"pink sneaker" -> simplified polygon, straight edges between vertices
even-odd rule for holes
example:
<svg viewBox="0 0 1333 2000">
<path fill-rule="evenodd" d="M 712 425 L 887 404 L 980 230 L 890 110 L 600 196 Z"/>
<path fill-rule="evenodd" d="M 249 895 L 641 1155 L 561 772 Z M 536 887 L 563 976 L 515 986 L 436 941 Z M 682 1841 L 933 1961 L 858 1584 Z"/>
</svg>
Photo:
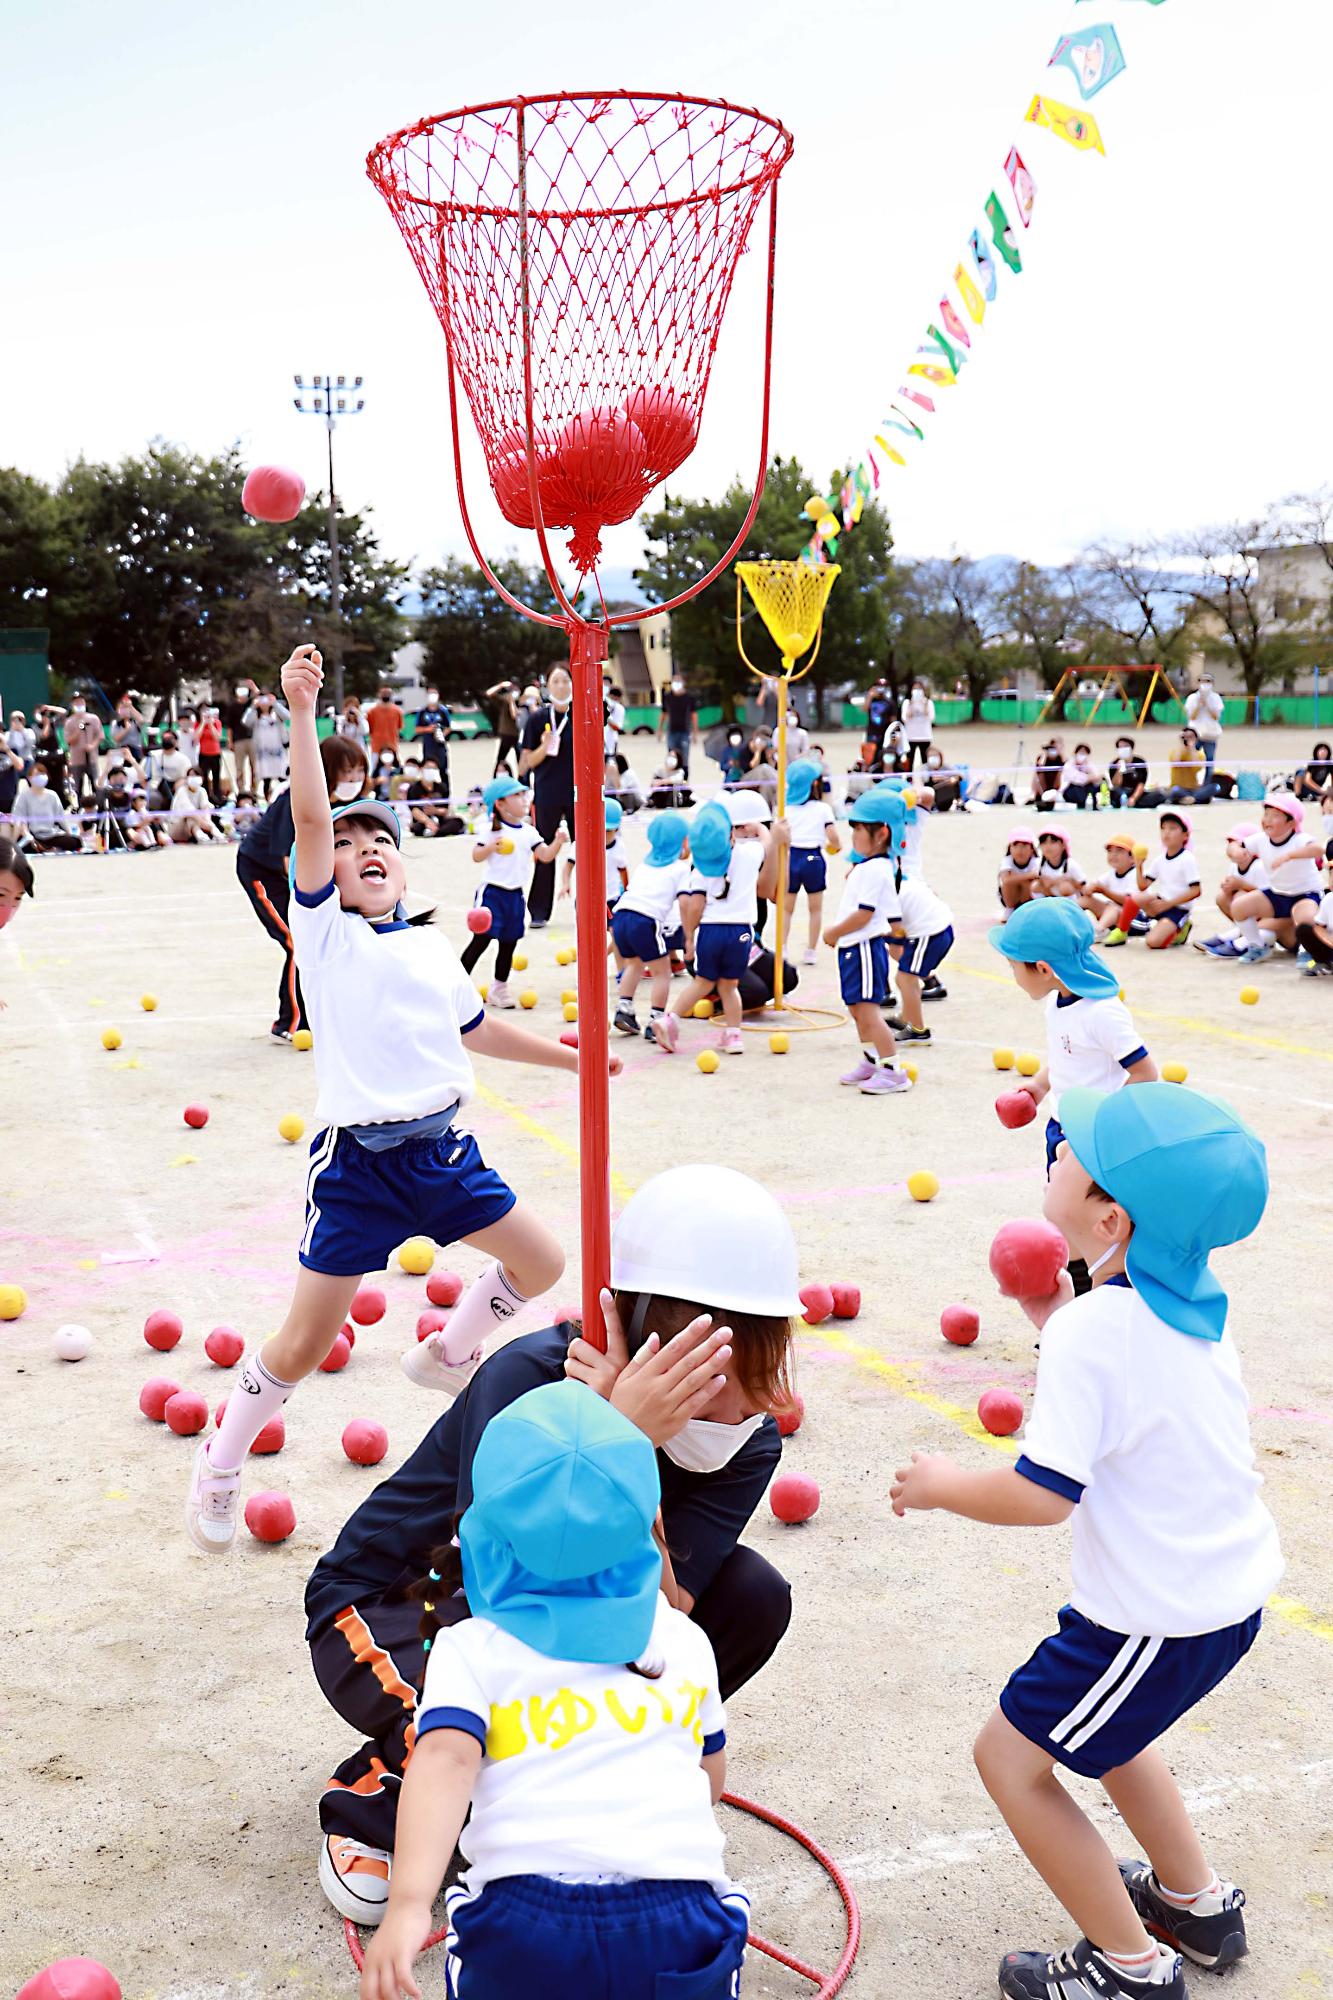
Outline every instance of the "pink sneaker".
<svg viewBox="0 0 1333 2000">
<path fill-rule="evenodd" d="M 730 1055 L 740 1055 L 744 1053 L 743 1030 L 732 1028 L 724 1030 L 718 1045 L 720 1052 Z"/>
<path fill-rule="evenodd" d="M 656 1044 L 664 1053 L 675 1053 L 679 1036 L 679 1020 L 675 1014 L 668 1012 L 651 1021 L 652 1037 Z"/>
<path fill-rule="evenodd" d="M 911 1080 L 904 1071 L 894 1068 L 877 1067 L 872 1070 L 866 1081 L 861 1084 L 861 1094 L 903 1094 L 912 1088 Z"/>
<path fill-rule="evenodd" d="M 877 1074 L 876 1067 L 869 1062 L 863 1057 L 852 1070 L 840 1077 L 839 1081 L 843 1085 L 862 1085 Z"/>
</svg>

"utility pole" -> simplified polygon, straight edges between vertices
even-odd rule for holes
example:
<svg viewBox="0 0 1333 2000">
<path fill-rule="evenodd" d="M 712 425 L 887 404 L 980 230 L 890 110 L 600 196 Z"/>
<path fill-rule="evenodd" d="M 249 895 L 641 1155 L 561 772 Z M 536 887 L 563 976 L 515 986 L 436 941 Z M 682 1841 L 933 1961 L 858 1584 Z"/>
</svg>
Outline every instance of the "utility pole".
<svg viewBox="0 0 1333 2000">
<path fill-rule="evenodd" d="M 364 399 L 356 394 L 362 387 L 364 378 L 358 374 L 349 381 L 345 375 L 314 375 L 312 387 L 308 390 L 303 377 L 298 374 L 292 378 L 298 393 L 293 399 L 294 405 L 301 414 L 314 414 L 323 418 L 327 434 L 330 561 L 330 613 L 336 636 L 336 651 L 332 666 L 333 695 L 336 708 L 341 714 L 345 691 L 345 678 L 342 654 L 340 561 L 333 459 L 333 434 L 337 415 L 358 415 L 364 408 Z"/>
</svg>

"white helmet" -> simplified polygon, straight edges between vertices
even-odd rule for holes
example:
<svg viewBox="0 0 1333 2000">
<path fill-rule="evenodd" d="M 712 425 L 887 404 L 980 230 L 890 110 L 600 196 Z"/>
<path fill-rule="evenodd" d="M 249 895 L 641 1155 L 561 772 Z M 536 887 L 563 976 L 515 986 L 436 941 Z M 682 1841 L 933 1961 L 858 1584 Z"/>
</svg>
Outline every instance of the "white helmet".
<svg viewBox="0 0 1333 2000">
<path fill-rule="evenodd" d="M 801 1312 L 796 1242 L 789 1222 L 773 1196 L 749 1176 L 722 1166 L 697 1164 L 674 1167 L 654 1177 L 634 1194 L 617 1220 L 612 1237 L 611 1282 L 614 1289 L 685 1300 L 705 1306 L 772 1317 L 790 1316 Z"/>
<path fill-rule="evenodd" d="M 773 817 L 768 800 L 758 791 L 751 788 L 723 793 L 722 799 L 734 826 L 769 823 Z"/>
</svg>

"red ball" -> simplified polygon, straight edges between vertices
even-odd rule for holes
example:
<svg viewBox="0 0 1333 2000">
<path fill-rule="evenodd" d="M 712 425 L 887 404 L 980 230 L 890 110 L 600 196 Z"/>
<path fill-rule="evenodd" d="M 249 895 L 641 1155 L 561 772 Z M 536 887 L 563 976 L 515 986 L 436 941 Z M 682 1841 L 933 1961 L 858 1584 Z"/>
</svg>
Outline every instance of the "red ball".
<svg viewBox="0 0 1333 2000">
<path fill-rule="evenodd" d="M 697 437 L 698 419 L 686 401 L 669 388 L 648 388 L 635 390 L 627 400 L 626 413 L 642 435 L 654 478 L 659 479 L 676 469 L 692 452 Z"/>
<path fill-rule="evenodd" d="M 577 1050 L 579 1046 L 579 1036 L 577 1027 L 572 1026 L 564 1030 L 559 1037 L 560 1044 Z"/>
<path fill-rule="evenodd" d="M 1055 1291 L 1069 1259 L 1068 1247 L 1061 1233 L 1045 1220 L 1024 1218 L 1004 1224 L 994 1238 L 989 1255 L 990 1269 L 1003 1296 L 1019 1299 L 1048 1297 Z"/>
<path fill-rule="evenodd" d="M 335 1338 L 329 1352 L 319 1364 L 320 1372 L 337 1372 L 346 1366 L 351 1354 L 351 1347 L 341 1331 Z"/>
<path fill-rule="evenodd" d="M 858 1316 L 861 1305 L 861 1293 L 859 1287 L 847 1284 L 835 1284 L 830 1288 L 832 1293 L 834 1317 L 840 1319 L 851 1319 Z"/>
<path fill-rule="evenodd" d="M 801 1426 L 805 1412 L 804 1399 L 798 1394 L 793 1394 L 790 1404 L 777 1409 L 773 1412 L 780 1435 L 786 1437 L 794 1434 Z"/>
<path fill-rule="evenodd" d="M 620 410 L 604 407 L 581 411 L 565 423 L 554 440 L 549 460 L 543 470 L 540 493 L 545 518 L 551 525 L 572 526 L 585 519 L 603 526 L 626 520 L 637 510 L 647 489 L 648 450 L 641 430 Z"/>
<path fill-rule="evenodd" d="M 426 1284 L 426 1294 L 432 1305 L 444 1308 L 452 1308 L 461 1296 L 464 1289 L 463 1279 L 457 1274 L 449 1271 L 440 1271 L 429 1274 Z"/>
<path fill-rule="evenodd" d="M 581 1327 L 583 1318 L 581 1305 L 574 1305 L 566 1302 L 557 1304 L 554 1310 L 552 1324 L 556 1326 L 569 1325 Z"/>
<path fill-rule="evenodd" d="M 196 1434 L 204 1428 L 208 1421 L 208 1406 L 203 1396 L 194 1391 L 178 1390 L 164 1404 L 164 1417 L 169 1428 L 178 1435 L 187 1436 Z"/>
<path fill-rule="evenodd" d="M 183 1323 L 177 1315 L 165 1310 L 157 1310 L 150 1314 L 144 1322 L 143 1334 L 147 1344 L 160 1351 L 169 1351 L 180 1341 L 183 1331 Z"/>
<path fill-rule="evenodd" d="M 180 1385 L 165 1378 L 150 1378 L 142 1387 L 138 1398 L 141 1412 L 156 1422 L 165 1422 L 165 1407 L 168 1400 L 179 1392 Z"/>
<path fill-rule="evenodd" d="M 829 1286 L 817 1283 L 803 1287 L 799 1293 L 805 1319 L 809 1325 L 818 1325 L 832 1315 L 835 1309 L 834 1292 Z"/>
<path fill-rule="evenodd" d="M 14 2000 L 122 2000 L 121 1987 L 110 1971 L 99 1962 L 85 1957 L 72 1957 L 54 1962 L 25 1983 Z"/>
<path fill-rule="evenodd" d="M 210 1114 L 208 1108 L 201 1104 L 189 1104 L 184 1109 L 183 1116 L 185 1124 L 194 1129 L 202 1129 L 208 1122 Z"/>
<path fill-rule="evenodd" d="M 252 469 L 245 481 L 242 494 L 242 506 L 253 518 L 270 523 L 284 523 L 293 520 L 300 511 L 304 501 L 306 488 L 301 476 L 288 468 L 263 465 Z"/>
<path fill-rule="evenodd" d="M 781 1521 L 788 1524 L 798 1524 L 809 1520 L 819 1508 L 820 1494 L 816 1481 L 808 1474 L 797 1472 L 783 1473 L 774 1480 L 769 1492 L 770 1503 L 773 1514 Z"/>
<path fill-rule="evenodd" d="M 345 1321 L 341 1329 L 342 1336 L 347 1340 L 350 1347 L 354 1348 L 356 1343 L 356 1330 L 351 1320 Z"/>
<path fill-rule="evenodd" d="M 944 1307 L 940 1316 L 940 1326 L 943 1337 L 952 1344 L 964 1346 L 974 1343 L 978 1337 L 980 1325 L 979 1313 L 968 1306 L 955 1304 Z"/>
<path fill-rule="evenodd" d="M 249 1448 L 252 1455 L 271 1455 L 281 1450 L 285 1443 L 285 1419 L 280 1411 L 265 1423 Z M 223 1398 L 214 1411 L 214 1424 L 220 1427 L 229 1399 Z"/>
<path fill-rule="evenodd" d="M 416 1324 L 416 1334 L 418 1341 L 423 1341 L 433 1334 L 443 1330 L 449 1320 L 446 1313 L 437 1309 L 428 1309 L 419 1314 Z"/>
<path fill-rule="evenodd" d="M 207 1357 L 219 1367 L 232 1367 L 239 1361 L 244 1351 L 244 1339 L 234 1330 L 225 1326 L 218 1326 L 211 1331 L 204 1343 L 204 1350 Z"/>
<path fill-rule="evenodd" d="M 1001 1124 L 1010 1129 L 1020 1128 L 1032 1122 L 1037 1116 L 1037 1103 L 1030 1092 L 1020 1089 L 1002 1093 L 995 1101 L 995 1110 Z"/>
<path fill-rule="evenodd" d="M 244 1511 L 245 1524 L 254 1538 L 267 1543 L 278 1543 L 288 1538 L 295 1529 L 296 1519 L 293 1503 L 287 1494 L 273 1491 L 255 1493 L 247 1502 Z"/>
<path fill-rule="evenodd" d="M 484 935 L 490 932 L 493 920 L 491 911 L 482 905 L 469 910 L 466 915 L 466 926 L 473 935 Z"/>
<path fill-rule="evenodd" d="M 386 1295 L 383 1289 L 369 1287 L 357 1290 L 350 1308 L 350 1318 L 360 1326 L 367 1326 L 378 1322 L 384 1316 L 387 1304 Z"/>
<path fill-rule="evenodd" d="M 1020 1428 L 1024 1420 L 1023 1404 L 1017 1395 L 1005 1389 L 992 1389 L 982 1393 L 977 1406 L 978 1418 L 989 1433 L 1000 1436 L 1010 1436 Z"/>
<path fill-rule="evenodd" d="M 342 1434 L 342 1446 L 347 1457 L 354 1463 L 364 1465 L 378 1464 L 386 1455 L 388 1448 L 388 1432 L 381 1424 L 359 1418 L 348 1424 Z"/>
</svg>

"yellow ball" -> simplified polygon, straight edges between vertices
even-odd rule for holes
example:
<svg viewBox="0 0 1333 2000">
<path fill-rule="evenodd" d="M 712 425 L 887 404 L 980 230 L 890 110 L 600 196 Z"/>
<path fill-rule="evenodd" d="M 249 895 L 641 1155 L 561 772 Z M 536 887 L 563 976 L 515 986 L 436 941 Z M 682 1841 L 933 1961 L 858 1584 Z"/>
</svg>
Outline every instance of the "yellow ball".
<svg viewBox="0 0 1333 2000">
<path fill-rule="evenodd" d="M 11 1321 L 21 1316 L 27 1305 L 26 1293 L 19 1285 L 6 1283 L 0 1285 L 0 1320 Z"/>
<path fill-rule="evenodd" d="M 514 851 L 514 841 L 506 836 L 501 839 L 498 844 L 497 851 L 500 855 L 505 856 L 512 854 Z"/>
<path fill-rule="evenodd" d="M 709 998 L 704 998 L 695 1002 L 691 1010 L 694 1018 L 701 1020 L 708 1020 L 712 1018 L 713 1012 L 713 1001 Z"/>
<path fill-rule="evenodd" d="M 313 1046 L 313 1036 L 310 1030 L 303 1028 L 298 1028 L 292 1034 L 292 1044 L 295 1049 L 302 1051 L 309 1051 Z"/>
<path fill-rule="evenodd" d="M 574 989 L 563 989 L 560 996 L 562 1006 L 577 1002 L 578 998 L 578 992 Z"/>
<path fill-rule="evenodd" d="M 936 1174 L 929 1170 L 917 1170 L 908 1177 L 907 1188 L 913 1200 L 922 1203 L 932 1200 L 940 1189 L 940 1182 Z"/>
<path fill-rule="evenodd" d="M 907 1062 L 902 1065 L 904 1072 L 909 1078 L 911 1082 L 915 1085 L 918 1080 L 919 1074 L 917 1066 L 913 1063 Z"/>
<path fill-rule="evenodd" d="M 1239 999 L 1244 1005 L 1251 1006 L 1257 1004 L 1260 996 L 1257 987 L 1247 986 L 1239 990 Z"/>
<path fill-rule="evenodd" d="M 527 1011 L 535 1008 L 538 1002 L 538 996 L 535 990 L 529 988 L 523 990 L 519 996 L 520 1006 Z"/>
<path fill-rule="evenodd" d="M 1187 1065 L 1175 1062 L 1167 1062 L 1162 1064 L 1161 1073 L 1162 1080 L 1172 1083 L 1180 1084 L 1186 1081 L 1188 1074 Z"/>
<path fill-rule="evenodd" d="M 430 1271 L 435 1260 L 435 1250 L 430 1238 L 415 1236 L 406 1240 L 400 1247 L 397 1253 L 398 1261 L 402 1269 L 411 1275 L 424 1275 Z"/>
<path fill-rule="evenodd" d="M 150 993 L 146 993 L 141 996 L 140 1003 L 142 1010 L 150 1013 L 156 1010 L 158 1003 L 157 997 Z"/>
<path fill-rule="evenodd" d="M 575 951 L 569 947 L 562 947 L 556 951 L 556 964 L 563 967 L 575 962 Z"/>
<path fill-rule="evenodd" d="M 1031 1077 L 1037 1074 L 1041 1066 L 1039 1058 L 1031 1054 L 1024 1054 L 1017 1057 L 1016 1066 L 1018 1073 L 1026 1077 Z"/>
<path fill-rule="evenodd" d="M 909 788 L 905 788 L 902 793 L 902 797 L 904 806 L 909 811 L 915 808 L 917 802 L 917 798 L 915 792 Z"/>
<path fill-rule="evenodd" d="M 790 1037 L 784 1032 L 777 1031 L 771 1034 L 769 1038 L 769 1045 L 771 1052 L 781 1055 L 789 1052 L 790 1046 Z"/>
<path fill-rule="evenodd" d="M 1149 853 L 1149 849 L 1146 843 L 1136 843 L 1132 848 L 1133 858 L 1137 864 L 1147 860 Z"/>
<path fill-rule="evenodd" d="M 1014 1051 L 1007 1048 L 996 1048 L 992 1054 L 993 1067 L 1000 1071 L 1006 1071 L 1014 1068 L 1015 1058 Z"/>
<path fill-rule="evenodd" d="M 562 1011 L 564 1020 L 569 1023 L 577 1022 L 579 1009 L 576 1000 L 568 1000 L 563 1003 Z"/>
<path fill-rule="evenodd" d="M 718 1054 L 709 1048 L 698 1053 L 696 1060 L 696 1065 L 701 1072 L 708 1074 L 715 1072 L 719 1068 L 720 1060 Z"/>
<path fill-rule="evenodd" d="M 788 657 L 794 659 L 800 656 L 805 650 L 808 643 L 806 635 L 801 630 L 795 630 L 788 633 L 786 649 Z"/>
<path fill-rule="evenodd" d="M 526 953 L 515 952 L 511 960 L 512 968 L 520 972 L 527 969 L 529 962 Z"/>
<path fill-rule="evenodd" d="M 119 1031 L 111 1026 L 102 1031 L 101 1040 L 103 1048 L 110 1051 L 120 1048 L 122 1042 L 122 1037 Z"/>
<path fill-rule="evenodd" d="M 489 982 L 482 982 L 477 985 L 477 990 L 483 1001 L 487 1001 L 489 994 Z"/>
<path fill-rule="evenodd" d="M 295 1143 L 301 1139 L 305 1130 L 304 1121 L 296 1114 L 286 1114 L 278 1121 L 278 1129 L 281 1137 L 289 1143 Z"/>
</svg>

